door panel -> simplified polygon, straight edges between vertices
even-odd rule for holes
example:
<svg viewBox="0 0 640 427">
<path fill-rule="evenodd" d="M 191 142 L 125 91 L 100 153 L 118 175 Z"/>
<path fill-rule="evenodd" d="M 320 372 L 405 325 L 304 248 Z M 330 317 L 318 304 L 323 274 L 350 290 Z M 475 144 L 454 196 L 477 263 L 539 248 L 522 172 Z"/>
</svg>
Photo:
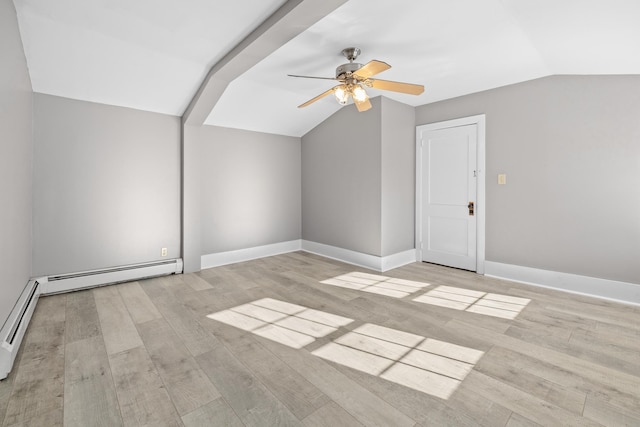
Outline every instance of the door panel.
<svg viewBox="0 0 640 427">
<path fill-rule="evenodd" d="M 421 260 L 476 271 L 476 215 L 470 215 L 469 202 L 476 202 L 476 193 L 477 133 L 476 124 L 443 129 L 423 131 L 421 136 L 423 173 L 422 178 L 423 197 L 422 250 Z"/>
<path fill-rule="evenodd" d="M 431 177 L 438 178 L 429 180 L 428 194 L 430 203 L 437 205 L 467 205 L 468 192 L 467 183 L 468 179 L 467 172 L 468 166 L 467 162 L 468 150 L 468 142 L 463 138 L 457 139 L 453 139 L 449 137 L 439 137 L 430 139 L 428 144 L 429 156 L 429 161 L 426 165 Z"/>
<path fill-rule="evenodd" d="M 468 245 L 468 221 L 464 219 L 437 217 L 430 217 L 429 222 L 428 233 L 430 236 L 428 243 L 428 250 L 452 254 L 466 254 Z"/>
</svg>

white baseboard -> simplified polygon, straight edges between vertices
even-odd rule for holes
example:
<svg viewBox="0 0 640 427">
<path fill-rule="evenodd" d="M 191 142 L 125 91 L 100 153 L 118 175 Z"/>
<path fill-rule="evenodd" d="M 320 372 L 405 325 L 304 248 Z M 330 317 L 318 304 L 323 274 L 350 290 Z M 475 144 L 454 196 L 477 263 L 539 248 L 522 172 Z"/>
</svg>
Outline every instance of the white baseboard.
<svg viewBox="0 0 640 427">
<path fill-rule="evenodd" d="M 613 301 L 636 305 L 640 305 L 640 284 L 636 284 L 565 273 L 507 264 L 485 261 L 485 275 L 531 285 L 549 288 L 582 295 L 590 296 Z"/>
<path fill-rule="evenodd" d="M 414 263 L 417 261 L 415 249 L 411 249 L 381 258 L 381 271 L 386 271 L 397 268 L 409 264 Z"/>
<path fill-rule="evenodd" d="M 231 251 L 201 255 L 201 268 L 204 269 L 241 262 L 301 250 L 301 240 L 294 240 L 283 242 Z"/>
<path fill-rule="evenodd" d="M 408 264 L 416 261 L 416 254 L 415 249 L 412 249 L 388 256 L 384 257 L 375 256 L 333 246 L 305 240 L 302 240 L 302 250 L 339 261 L 382 272 Z"/>
</svg>

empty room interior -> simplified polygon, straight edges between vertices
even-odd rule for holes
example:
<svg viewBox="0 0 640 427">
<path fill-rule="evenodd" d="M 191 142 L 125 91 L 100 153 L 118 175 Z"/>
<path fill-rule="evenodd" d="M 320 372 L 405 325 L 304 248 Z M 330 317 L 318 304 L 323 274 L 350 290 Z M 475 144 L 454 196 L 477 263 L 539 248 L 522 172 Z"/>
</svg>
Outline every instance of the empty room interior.
<svg viewBox="0 0 640 427">
<path fill-rule="evenodd" d="M 640 426 L 640 4 L 631 1 L 413 0 L 62 1 L 0 0 L 0 426 Z"/>
</svg>

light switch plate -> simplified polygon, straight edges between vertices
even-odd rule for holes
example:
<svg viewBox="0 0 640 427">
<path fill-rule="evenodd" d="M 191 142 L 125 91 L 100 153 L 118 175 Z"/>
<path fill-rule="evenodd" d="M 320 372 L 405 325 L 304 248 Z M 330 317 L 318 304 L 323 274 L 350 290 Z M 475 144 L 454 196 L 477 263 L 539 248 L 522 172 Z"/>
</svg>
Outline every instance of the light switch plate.
<svg viewBox="0 0 640 427">
<path fill-rule="evenodd" d="M 505 185 L 506 183 L 506 174 L 498 174 L 498 184 L 501 185 Z"/>
</svg>

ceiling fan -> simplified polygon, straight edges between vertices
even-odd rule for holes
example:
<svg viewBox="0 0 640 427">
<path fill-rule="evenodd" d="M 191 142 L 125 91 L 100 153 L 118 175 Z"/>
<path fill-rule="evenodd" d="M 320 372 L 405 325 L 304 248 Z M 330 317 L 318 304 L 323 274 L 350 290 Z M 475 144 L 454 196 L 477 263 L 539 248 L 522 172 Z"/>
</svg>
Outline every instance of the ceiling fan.
<svg viewBox="0 0 640 427">
<path fill-rule="evenodd" d="M 369 110 L 371 106 L 365 87 L 414 95 L 418 95 L 424 92 L 424 86 L 420 85 L 376 79 L 370 78 L 392 67 L 388 64 L 377 60 L 373 60 L 364 65 L 354 62 L 361 52 L 360 48 L 350 47 L 342 50 L 342 54 L 350 61 L 336 68 L 336 78 L 294 75 L 288 74 L 292 77 L 309 78 L 340 81 L 340 84 L 298 106 L 298 108 L 303 108 L 332 93 L 341 105 L 347 104 L 351 96 L 359 112 Z"/>
</svg>

